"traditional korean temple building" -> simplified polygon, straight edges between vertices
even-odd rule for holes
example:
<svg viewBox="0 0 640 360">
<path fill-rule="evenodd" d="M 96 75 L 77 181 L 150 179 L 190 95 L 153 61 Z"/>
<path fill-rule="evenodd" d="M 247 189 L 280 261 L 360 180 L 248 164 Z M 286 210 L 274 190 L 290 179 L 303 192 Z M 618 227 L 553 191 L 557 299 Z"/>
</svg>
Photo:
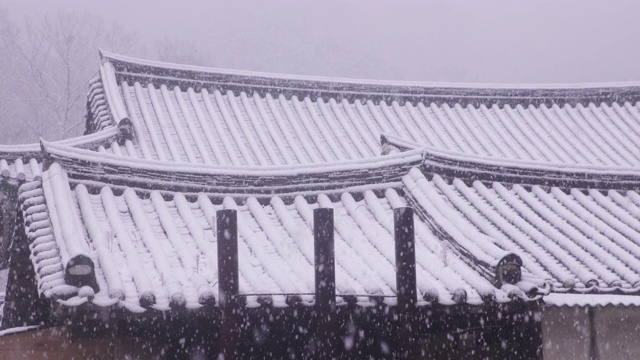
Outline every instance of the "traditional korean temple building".
<svg viewBox="0 0 640 360">
<path fill-rule="evenodd" d="M 159 63 L 103 52 L 99 75 L 90 84 L 85 135 L 74 139 L 0 148 L 0 187 L 3 193 L 2 237 L 10 271 L 2 327 L 40 325 L 39 329 L 0 336 L 0 349 L 16 349 L 27 337 L 68 342 L 67 351 L 110 357 L 215 355 L 230 343 L 238 347 L 241 357 L 287 358 L 324 351 L 317 338 L 335 338 L 335 355 L 347 358 L 403 356 L 402 351 L 425 358 L 566 358 L 639 356 L 640 348 L 630 334 L 637 324 L 640 278 L 640 85 L 630 84 L 572 87 L 481 87 L 412 83 L 367 82 L 230 71 Z M 333 209 L 335 280 L 331 306 L 324 308 L 318 288 L 318 233 L 313 219 L 318 209 Z M 225 321 L 226 277 L 220 271 L 228 259 L 220 253 L 220 230 L 220 210 L 234 210 L 237 215 L 237 285 L 234 322 Z M 406 259 L 394 218 L 406 205 L 413 208 L 415 283 L 408 294 L 400 272 Z"/>
</svg>

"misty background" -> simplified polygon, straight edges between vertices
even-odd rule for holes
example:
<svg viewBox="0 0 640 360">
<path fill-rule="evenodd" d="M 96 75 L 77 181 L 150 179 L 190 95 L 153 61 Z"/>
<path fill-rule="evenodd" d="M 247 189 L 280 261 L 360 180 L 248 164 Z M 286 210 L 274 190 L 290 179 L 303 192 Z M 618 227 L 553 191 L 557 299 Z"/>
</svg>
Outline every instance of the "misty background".
<svg viewBox="0 0 640 360">
<path fill-rule="evenodd" d="M 83 134 L 87 81 L 98 73 L 98 47 L 118 53 L 157 60 L 242 70 L 334 77 L 460 83 L 542 84 L 639 81 L 640 77 L 638 38 L 640 34 L 640 1 L 509 1 L 505 0 L 463 1 L 355 0 L 292 1 L 246 1 L 92 0 L 0 0 L 0 144 L 35 142 L 40 137 L 53 141 Z"/>
</svg>

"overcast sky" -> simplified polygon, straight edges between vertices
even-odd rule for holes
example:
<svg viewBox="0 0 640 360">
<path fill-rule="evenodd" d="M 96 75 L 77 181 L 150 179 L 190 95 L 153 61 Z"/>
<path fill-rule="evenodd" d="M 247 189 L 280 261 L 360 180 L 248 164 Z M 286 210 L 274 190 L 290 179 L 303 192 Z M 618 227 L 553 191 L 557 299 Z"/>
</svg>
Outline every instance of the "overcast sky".
<svg viewBox="0 0 640 360">
<path fill-rule="evenodd" d="M 95 0 L 39 0 L 0 0 L 14 18 L 52 11 L 62 6 L 98 12 L 136 32 L 149 43 L 166 36 L 183 38 L 202 47 L 208 65 L 222 68 L 341 77 L 444 82 L 499 83 L 570 83 L 640 81 L 640 1 L 511 1 L 503 0 L 465 1 L 326 1 L 251 1 Z"/>
</svg>

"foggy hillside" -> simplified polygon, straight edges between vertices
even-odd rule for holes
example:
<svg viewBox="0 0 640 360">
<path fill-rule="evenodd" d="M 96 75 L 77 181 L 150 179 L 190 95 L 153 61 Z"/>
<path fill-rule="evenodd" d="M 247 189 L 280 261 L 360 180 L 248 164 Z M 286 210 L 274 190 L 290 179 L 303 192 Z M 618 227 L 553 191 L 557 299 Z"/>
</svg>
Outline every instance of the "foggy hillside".
<svg viewBox="0 0 640 360">
<path fill-rule="evenodd" d="M 252 1 L 222 5 L 218 2 L 194 1 L 188 3 L 105 1 L 90 2 L 66 0 L 50 4 L 31 0 L 0 2 L 0 125 L 0 143 L 11 144 L 37 141 L 39 137 L 54 140 L 80 135 L 83 130 L 87 81 L 97 73 L 98 47 L 118 53 L 165 61 L 246 70 L 337 77 L 466 83 L 574 83 L 640 81 L 640 70 L 635 64 L 640 48 L 631 46 L 640 33 L 636 17 L 640 3 L 619 0 L 614 6 L 597 2 L 563 2 L 539 1 L 525 4 L 494 0 L 486 2 L 461 1 L 457 3 L 433 1 L 368 2 L 366 7 L 355 1 L 332 1 L 300 4 L 292 1 L 259 2 Z"/>
</svg>

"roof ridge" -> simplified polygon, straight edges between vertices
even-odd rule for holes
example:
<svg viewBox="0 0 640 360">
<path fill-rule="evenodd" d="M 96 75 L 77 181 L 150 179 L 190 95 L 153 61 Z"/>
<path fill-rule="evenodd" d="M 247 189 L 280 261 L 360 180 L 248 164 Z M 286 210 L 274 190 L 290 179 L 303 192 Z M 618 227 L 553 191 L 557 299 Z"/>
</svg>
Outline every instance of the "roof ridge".
<svg viewBox="0 0 640 360">
<path fill-rule="evenodd" d="M 87 148 L 99 142 L 103 142 L 111 138 L 117 137 L 120 131 L 115 127 L 107 127 L 99 131 L 90 134 L 86 134 L 66 139 L 54 141 L 50 143 L 56 143 L 74 147 Z M 8 145 L 0 144 L 0 158 L 6 158 L 6 155 L 13 154 L 17 156 L 25 155 L 35 157 L 41 153 L 41 143 L 45 140 L 42 138 L 37 142 L 24 144 Z"/>
<path fill-rule="evenodd" d="M 314 163 L 302 165 L 272 166 L 267 168 L 258 166 L 227 166 L 204 164 L 181 164 L 168 161 L 133 159 L 112 154 L 96 152 L 42 140 L 42 148 L 46 158 L 52 163 L 57 161 L 68 173 L 71 178 L 102 182 L 112 182 L 116 185 L 135 187 L 143 189 L 172 189 L 183 192 L 209 191 L 224 193 L 259 194 L 274 194 L 317 191 L 397 182 L 409 169 L 422 163 L 423 158 L 421 149 L 386 156 L 344 161 L 332 163 Z M 88 172 L 87 165 L 94 167 Z"/>
<path fill-rule="evenodd" d="M 287 98 L 294 96 L 326 99 L 333 98 L 353 100 L 370 100 L 376 103 L 381 101 L 418 102 L 428 102 L 479 106 L 481 104 L 494 103 L 498 105 L 538 104 L 583 104 L 594 103 L 635 102 L 640 101 L 640 82 L 623 83 L 532 85 L 461 84 L 350 79 L 282 74 L 235 70 L 220 69 L 208 67 L 174 64 L 142 59 L 101 51 L 102 60 L 113 65 L 119 83 L 123 81 L 134 82 L 158 82 L 171 87 L 178 86 L 185 90 L 191 87 L 198 89 L 214 87 L 226 91 L 279 95 L 283 94 Z"/>
<path fill-rule="evenodd" d="M 640 167 L 614 166 L 595 164 L 575 164 L 557 163 L 516 159 L 500 159 L 471 154 L 464 154 L 438 149 L 411 141 L 392 134 L 382 135 L 387 143 L 405 151 L 414 151 L 418 149 L 423 149 L 424 159 L 423 166 L 426 171 L 452 178 L 530 185 L 555 186 L 565 188 L 640 189 Z"/>
<path fill-rule="evenodd" d="M 360 78 L 350 78 L 293 74 L 222 68 L 215 67 L 174 63 L 139 58 L 115 53 L 100 49 L 100 54 L 102 61 L 113 61 L 153 67 L 159 67 L 169 69 L 235 75 L 281 79 L 288 79 L 325 82 L 344 83 L 368 85 L 403 86 L 411 86 L 458 89 L 497 89 L 502 90 L 525 89 L 582 89 L 628 87 L 640 87 L 640 81 L 608 82 L 581 83 L 533 84 L 484 83 L 460 83 L 417 81 L 391 80 L 383 80 Z"/>
</svg>

